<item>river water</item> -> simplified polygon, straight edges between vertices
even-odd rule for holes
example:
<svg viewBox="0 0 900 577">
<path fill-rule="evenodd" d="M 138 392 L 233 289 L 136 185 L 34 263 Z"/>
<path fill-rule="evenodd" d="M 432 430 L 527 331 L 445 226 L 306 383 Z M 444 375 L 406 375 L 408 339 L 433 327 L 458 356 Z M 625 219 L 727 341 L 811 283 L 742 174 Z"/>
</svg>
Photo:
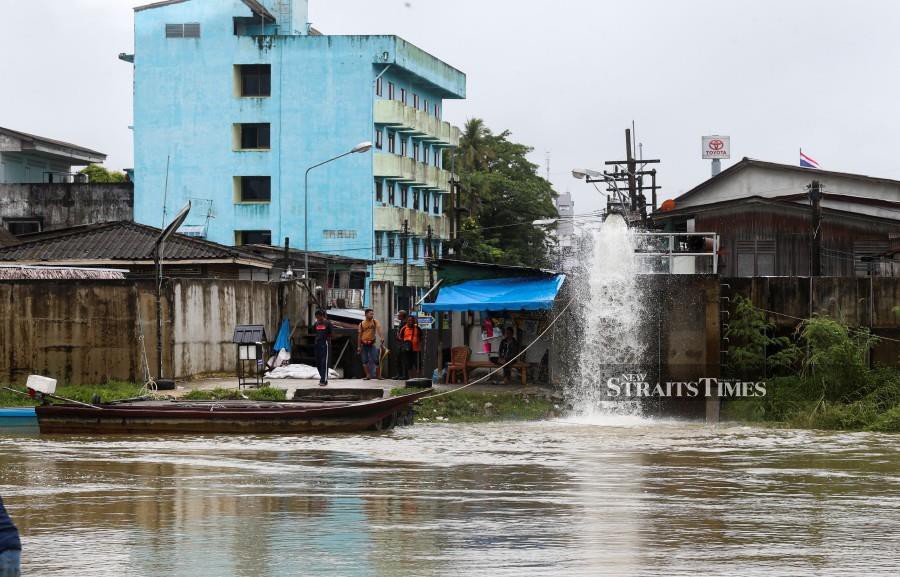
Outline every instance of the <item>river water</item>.
<svg viewBox="0 0 900 577">
<path fill-rule="evenodd" d="M 390 432 L 354 435 L 289 437 L 56 438 L 0 431 L 0 491 L 24 536 L 24 576 L 328 576 L 679 575 L 897 575 L 900 564 L 900 449 L 895 435 L 774 430 L 612 417 L 602 424 L 565 421 L 478 425 L 419 425 Z"/>
</svg>

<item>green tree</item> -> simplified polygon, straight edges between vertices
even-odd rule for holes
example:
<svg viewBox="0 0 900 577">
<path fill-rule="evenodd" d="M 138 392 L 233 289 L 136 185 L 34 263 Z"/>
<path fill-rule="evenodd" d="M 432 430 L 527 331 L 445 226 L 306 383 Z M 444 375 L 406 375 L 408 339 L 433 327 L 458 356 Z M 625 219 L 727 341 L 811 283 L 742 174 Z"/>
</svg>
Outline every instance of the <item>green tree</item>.
<svg viewBox="0 0 900 577">
<path fill-rule="evenodd" d="M 738 295 L 734 301 L 734 305 L 725 334 L 728 340 L 728 354 L 727 367 L 733 377 L 745 379 L 768 376 L 780 372 L 785 372 L 795 368 L 802 354 L 787 336 L 778 337 L 772 336 L 775 329 L 774 323 L 766 318 L 765 313 L 755 307 L 750 299 Z"/>
<path fill-rule="evenodd" d="M 107 183 L 122 182 L 126 181 L 126 175 L 124 172 L 110 171 L 98 164 L 92 164 L 78 172 L 81 174 L 87 174 L 91 183 Z"/>
<path fill-rule="evenodd" d="M 816 316 L 803 322 L 800 329 L 800 336 L 809 351 L 804 362 L 804 376 L 818 387 L 825 400 L 846 400 L 855 396 L 866 387 L 869 376 L 868 354 L 870 350 L 878 343 L 878 338 L 872 335 L 868 329 L 851 329 L 846 325 L 836 320 L 821 316 Z"/>
<path fill-rule="evenodd" d="M 513 142 L 509 130 L 495 135 L 479 118 L 468 120 L 461 137 L 459 147 L 445 158 L 445 166 L 452 167 L 459 176 L 461 192 L 460 204 L 469 211 L 460 224 L 460 247 L 464 259 L 504 264 L 545 267 L 551 264 L 549 256 L 551 245 L 547 229 L 534 227 L 532 221 L 558 217 L 554 202 L 556 195 L 548 181 L 537 174 L 537 166 L 528 160 L 527 156 L 533 149 L 528 146 Z"/>
</svg>

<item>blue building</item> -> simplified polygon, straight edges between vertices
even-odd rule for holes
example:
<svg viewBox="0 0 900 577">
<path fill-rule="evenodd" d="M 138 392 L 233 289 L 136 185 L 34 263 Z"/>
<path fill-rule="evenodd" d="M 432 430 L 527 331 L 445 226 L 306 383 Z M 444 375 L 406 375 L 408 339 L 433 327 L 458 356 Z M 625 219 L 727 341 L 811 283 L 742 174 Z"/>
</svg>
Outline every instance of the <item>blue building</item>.
<svg viewBox="0 0 900 577">
<path fill-rule="evenodd" d="M 225 244 L 282 244 L 287 236 L 292 247 L 375 261 L 369 279 L 401 282 L 404 240 L 408 250 L 408 285 L 425 286 L 424 260 L 430 229 L 435 250 L 450 233 L 443 211 L 451 174 L 442 164 L 442 150 L 458 145 L 460 130 L 441 120 L 443 100 L 465 98 L 466 75 L 397 36 L 324 36 L 308 24 L 306 0 L 168 0 L 136 8 L 134 70 L 135 220 L 159 227 L 165 211 L 169 218 L 189 199 L 195 207 L 186 224 L 206 239 Z M 310 171 L 306 195 L 303 176 L 309 168 L 340 155 L 368 140 L 373 149 L 335 160 Z"/>
</svg>

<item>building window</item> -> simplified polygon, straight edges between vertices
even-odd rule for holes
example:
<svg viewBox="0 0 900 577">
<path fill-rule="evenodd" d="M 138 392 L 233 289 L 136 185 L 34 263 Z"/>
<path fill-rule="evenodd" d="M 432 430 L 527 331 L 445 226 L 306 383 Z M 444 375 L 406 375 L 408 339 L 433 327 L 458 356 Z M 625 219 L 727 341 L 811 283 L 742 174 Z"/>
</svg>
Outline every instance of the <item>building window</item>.
<svg viewBox="0 0 900 577">
<path fill-rule="evenodd" d="M 440 149 L 435 149 L 434 152 L 434 166 L 438 168 L 440 168 L 441 162 L 441 154 Z"/>
<path fill-rule="evenodd" d="M 179 23 L 177 24 L 165 24 L 165 34 L 166 38 L 200 38 L 200 23 Z"/>
<path fill-rule="evenodd" d="M 415 93 L 413 93 L 413 108 L 418 109 L 419 107 L 419 96 Z"/>
<path fill-rule="evenodd" d="M 388 193 L 388 204 L 392 206 L 396 204 L 395 200 L 395 187 L 393 182 L 389 182 L 388 185 L 389 188 Z"/>
<path fill-rule="evenodd" d="M 375 133 L 375 148 L 379 150 L 383 148 L 383 140 L 382 138 L 383 132 L 381 129 L 377 129 Z"/>
<path fill-rule="evenodd" d="M 438 119 L 442 118 L 441 117 L 441 113 L 440 109 L 439 104 L 435 103 L 434 106 L 434 116 Z"/>
<path fill-rule="evenodd" d="M 378 178 L 375 182 L 375 198 L 376 202 L 383 202 L 383 181 Z"/>
<path fill-rule="evenodd" d="M 422 159 L 424 164 L 427 165 L 429 164 L 429 153 L 427 145 L 426 146 L 423 142 L 422 147 Z"/>
<path fill-rule="evenodd" d="M 388 153 L 395 153 L 396 135 L 395 131 L 388 131 Z"/>
<path fill-rule="evenodd" d="M 239 65 L 240 87 L 240 96 L 245 97 L 267 97 L 271 95 L 271 65 L 267 64 L 255 65 Z"/>
<path fill-rule="evenodd" d="M 775 276 L 775 240 L 768 240 L 757 239 L 753 240 L 736 242 L 737 272 L 737 277 L 770 276 Z"/>
<path fill-rule="evenodd" d="M 400 92 L 400 99 L 403 104 L 407 104 L 407 98 L 406 89 L 401 87 Z"/>
<path fill-rule="evenodd" d="M 377 96 L 381 97 L 383 92 L 382 82 L 382 78 L 380 77 L 376 79 L 375 86 L 375 92 Z"/>
<path fill-rule="evenodd" d="M 436 214 L 440 214 L 440 201 L 441 195 L 439 194 L 435 194 L 434 198 L 433 211 Z"/>
<path fill-rule="evenodd" d="M 322 231 L 323 235 L 323 238 L 332 240 L 339 239 L 355 239 L 359 236 L 357 230 L 349 229 L 326 229 Z"/>
<path fill-rule="evenodd" d="M 407 185 L 401 185 L 401 207 L 406 208 L 408 207 L 408 194 L 409 190 Z"/>
<path fill-rule="evenodd" d="M 375 254 L 380 256 L 383 251 L 383 235 L 379 232 L 375 232 Z"/>
<path fill-rule="evenodd" d="M 389 233 L 388 238 L 388 258 L 395 258 L 396 245 L 395 236 Z"/>
<path fill-rule="evenodd" d="M 414 210 L 419 210 L 420 206 L 420 196 L 417 190 L 414 189 L 412 192 L 413 200 L 413 206 Z"/>
<path fill-rule="evenodd" d="M 42 232 L 42 220 L 38 218 L 8 218 L 3 221 L 8 231 L 15 236 Z"/>
<path fill-rule="evenodd" d="M 241 176 L 236 179 L 238 187 L 237 202 L 271 202 L 271 176 Z"/>
<path fill-rule="evenodd" d="M 270 123 L 248 123 L 246 124 L 240 124 L 240 150 L 270 149 Z"/>
<path fill-rule="evenodd" d="M 424 99 L 423 104 L 422 110 L 427 113 L 428 111 L 428 103 L 427 99 Z"/>
<path fill-rule="evenodd" d="M 400 155 L 405 157 L 406 155 L 407 157 L 407 138 L 401 135 L 400 138 Z"/>
<path fill-rule="evenodd" d="M 419 256 L 419 239 L 413 238 L 411 239 L 412 247 L 412 259 L 414 260 L 418 260 Z"/>
<path fill-rule="evenodd" d="M 246 245 L 271 245 L 271 230 L 246 230 L 244 231 L 235 231 L 235 240 L 237 246 Z"/>
<path fill-rule="evenodd" d="M 395 87 L 393 83 L 392 82 L 388 82 L 388 99 L 390 100 L 394 100 L 395 98 Z"/>
<path fill-rule="evenodd" d="M 423 191 L 423 211 L 428 212 L 430 208 L 430 193 L 427 191 Z"/>
</svg>

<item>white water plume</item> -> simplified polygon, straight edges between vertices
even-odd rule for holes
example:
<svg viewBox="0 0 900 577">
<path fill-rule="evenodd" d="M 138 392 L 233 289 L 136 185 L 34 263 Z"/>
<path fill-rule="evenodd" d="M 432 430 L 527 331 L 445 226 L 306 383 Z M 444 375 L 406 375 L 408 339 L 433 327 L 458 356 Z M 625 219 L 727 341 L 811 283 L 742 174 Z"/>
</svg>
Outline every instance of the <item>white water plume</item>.
<svg viewBox="0 0 900 577">
<path fill-rule="evenodd" d="M 593 234 L 590 256 L 584 254 L 582 292 L 579 297 L 583 304 L 579 315 L 583 324 L 580 346 L 576 347 L 577 355 L 577 366 L 568 382 L 566 395 L 579 419 L 603 418 L 612 415 L 640 415 L 642 409 L 637 401 L 612 400 L 608 393 L 607 381 L 611 378 L 623 379 L 623 375 L 640 373 L 648 348 L 645 336 L 645 304 L 639 278 L 640 262 L 635 254 L 638 238 L 619 215 L 611 214 Z"/>
</svg>

